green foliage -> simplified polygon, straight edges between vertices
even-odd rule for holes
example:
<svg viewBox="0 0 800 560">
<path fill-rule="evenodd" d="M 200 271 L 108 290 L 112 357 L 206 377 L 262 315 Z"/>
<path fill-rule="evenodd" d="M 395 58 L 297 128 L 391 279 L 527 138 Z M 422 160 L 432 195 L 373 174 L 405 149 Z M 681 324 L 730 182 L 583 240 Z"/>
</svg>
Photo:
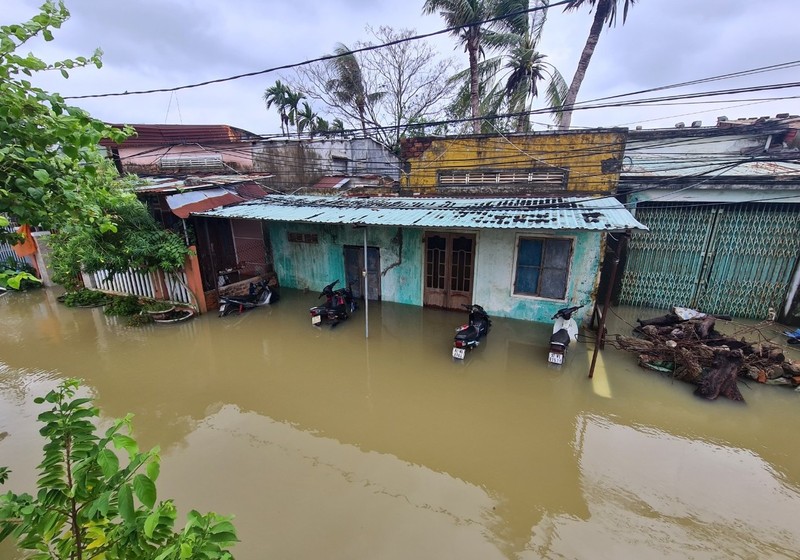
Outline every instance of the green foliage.
<svg viewBox="0 0 800 560">
<path fill-rule="evenodd" d="M 73 69 L 91 65 L 101 67 L 100 50 L 89 57 L 78 57 L 48 64 L 31 54 L 17 55 L 17 49 L 38 35 L 48 41 L 53 39 L 52 30 L 60 27 L 70 16 L 62 2 L 47 1 L 30 21 L 20 24 L 0 26 L 0 213 L 15 217 L 18 222 L 53 229 L 72 223 L 81 223 L 100 229 L 114 229 L 114 223 L 98 204 L 109 186 L 97 176 L 105 158 L 98 148 L 99 141 L 105 137 L 119 142 L 128 134 L 92 118 L 81 109 L 67 105 L 62 97 L 33 86 L 27 78 L 39 72 L 57 70 L 66 78 Z M 9 238 L 11 234 L 0 231 L 0 240 Z"/>
<path fill-rule="evenodd" d="M 73 292 L 68 292 L 61 297 L 60 301 L 69 307 L 92 307 L 106 304 L 110 302 L 110 296 L 100 291 L 85 289 L 80 289 Z"/>
<path fill-rule="evenodd" d="M 115 191 L 110 191 L 99 203 L 108 216 L 112 217 L 116 227 L 112 230 L 80 227 L 67 227 L 51 236 L 51 264 L 54 280 L 70 289 L 70 285 L 75 283 L 82 270 L 91 273 L 103 270 L 108 271 L 110 278 L 129 269 L 144 270 L 159 270 L 173 272 L 183 267 L 189 251 L 179 234 L 161 228 L 148 212 L 145 206 L 123 185 Z"/>
<path fill-rule="evenodd" d="M 130 295 L 128 296 L 114 296 L 105 308 L 104 313 L 110 316 L 122 316 L 126 317 L 130 316 L 137 315 L 142 311 L 143 307 L 139 301 L 137 296 Z"/>
<path fill-rule="evenodd" d="M 74 398 L 78 387 L 77 380 L 68 380 L 35 402 L 53 406 L 38 416 L 42 426 L 40 432 L 47 440 L 43 449 L 44 457 L 39 467 L 38 491 L 36 495 L 8 493 L 0 497 L 0 541 L 12 536 L 31 559 L 177 560 L 190 558 L 200 560 L 232 559 L 229 549 L 238 539 L 230 518 L 211 513 L 203 515 L 192 510 L 182 531 L 175 532 L 176 508 L 171 500 L 159 501 L 155 484 L 160 471 L 160 459 L 158 447 L 143 453 L 132 436 L 131 417 L 116 420 L 101 436 L 95 424 L 100 413 L 89 398 Z M 8 470 L 0 467 L 0 484 L 5 480 Z"/>
<path fill-rule="evenodd" d="M 35 276 L 27 272 L 14 270 L 4 269 L 6 270 L 0 270 L 0 288 L 9 288 L 14 290 L 23 291 L 33 287 L 41 287 L 42 281 Z"/>
<path fill-rule="evenodd" d="M 22 291 L 32 288 L 41 287 L 42 283 L 40 279 L 35 276 L 35 270 L 28 263 L 19 261 L 10 257 L 2 264 L 0 264 L 0 288 L 10 289 Z"/>
</svg>

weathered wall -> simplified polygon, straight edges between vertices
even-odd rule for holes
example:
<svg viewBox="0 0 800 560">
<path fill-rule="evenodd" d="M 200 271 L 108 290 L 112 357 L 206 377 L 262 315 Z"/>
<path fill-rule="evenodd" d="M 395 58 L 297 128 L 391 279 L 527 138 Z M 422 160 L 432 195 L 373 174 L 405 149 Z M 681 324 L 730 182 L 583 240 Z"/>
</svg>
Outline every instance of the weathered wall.
<svg viewBox="0 0 800 560">
<path fill-rule="evenodd" d="M 568 281 L 566 302 L 513 294 L 514 268 L 517 236 L 538 237 L 553 236 L 553 232 L 528 232 L 497 230 L 483 230 L 478 237 L 474 302 L 483 306 L 490 315 L 542 322 L 550 322 L 553 315 L 558 309 L 574 305 L 586 305 L 575 318 L 579 322 L 590 315 L 595 297 L 595 288 L 602 255 L 602 234 L 595 232 L 559 232 L 558 237 L 573 238 L 573 253 Z"/>
<path fill-rule="evenodd" d="M 567 170 L 566 193 L 597 193 L 612 192 L 616 189 L 627 133 L 621 129 L 605 129 L 601 131 L 545 133 L 504 136 L 480 136 L 461 138 L 413 138 L 403 142 L 403 157 L 407 163 L 407 175 L 404 187 L 412 191 L 431 192 L 437 189 L 437 172 L 444 170 L 512 169 Z M 491 194 L 501 190 L 488 185 L 480 186 L 480 191 Z"/>
<path fill-rule="evenodd" d="M 318 293 L 323 286 L 339 278 L 341 287 L 345 282 L 344 245 L 363 246 L 363 230 L 347 226 L 329 225 L 270 223 L 269 228 L 274 257 L 274 266 L 281 286 L 298 289 L 306 289 Z M 367 245 L 380 248 L 381 288 L 383 300 L 400 303 L 422 305 L 422 231 L 413 229 L 402 229 L 402 235 L 398 235 L 399 228 L 378 228 L 372 227 L 367 229 Z M 289 232 L 317 234 L 318 243 L 301 243 L 288 241 Z"/>
<path fill-rule="evenodd" d="M 272 173 L 274 177 L 273 184 L 283 192 L 292 192 L 301 188 L 311 187 L 325 175 L 339 174 L 346 175 L 381 175 L 398 179 L 400 172 L 400 161 L 383 146 L 371 139 L 328 139 L 278 140 L 259 142 L 254 149 L 254 159 L 255 171 Z"/>
</svg>

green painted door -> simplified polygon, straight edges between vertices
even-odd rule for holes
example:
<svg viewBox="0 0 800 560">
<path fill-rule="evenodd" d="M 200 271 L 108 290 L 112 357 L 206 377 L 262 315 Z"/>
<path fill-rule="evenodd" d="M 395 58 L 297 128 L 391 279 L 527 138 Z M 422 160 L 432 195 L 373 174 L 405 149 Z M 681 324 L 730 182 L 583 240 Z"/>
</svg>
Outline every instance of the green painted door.
<svg viewBox="0 0 800 560">
<path fill-rule="evenodd" d="M 766 317 L 770 307 L 778 309 L 786 296 L 788 285 L 800 252 L 800 205 L 760 204 L 716 205 L 686 205 L 647 203 L 637 207 L 636 218 L 651 228 L 649 233 L 635 233 L 631 239 L 620 295 L 620 304 L 666 309 L 674 305 L 695 307 L 705 312 L 761 319 Z"/>
</svg>

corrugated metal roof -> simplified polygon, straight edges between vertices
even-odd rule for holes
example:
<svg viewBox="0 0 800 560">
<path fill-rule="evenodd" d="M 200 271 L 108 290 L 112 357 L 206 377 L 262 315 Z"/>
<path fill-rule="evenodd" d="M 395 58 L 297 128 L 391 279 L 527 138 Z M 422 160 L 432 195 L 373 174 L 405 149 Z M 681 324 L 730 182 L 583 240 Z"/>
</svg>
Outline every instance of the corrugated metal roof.
<svg viewBox="0 0 800 560">
<path fill-rule="evenodd" d="M 228 185 L 266 180 L 274 175 L 261 173 L 245 174 L 206 175 L 181 178 L 171 177 L 147 177 L 147 184 L 138 186 L 134 189 L 139 193 L 158 193 L 183 192 L 190 190 L 201 190 Z"/>
<path fill-rule="evenodd" d="M 742 163 L 729 169 L 722 169 L 726 164 L 719 154 L 704 154 L 682 155 L 665 153 L 658 159 L 647 160 L 643 158 L 631 160 L 621 174 L 621 178 L 628 179 L 643 177 L 670 177 L 697 176 L 703 179 L 710 177 L 750 177 L 782 179 L 800 179 L 800 165 L 789 162 L 765 161 L 754 161 Z"/>
<path fill-rule="evenodd" d="M 288 222 L 418 227 L 425 228 L 524 229 L 618 231 L 627 229 L 648 230 L 639 222 L 614 197 L 598 198 L 558 197 L 544 198 L 410 198 L 376 197 L 370 198 L 276 195 L 271 195 L 261 200 L 246 202 L 239 205 L 193 214 L 206 217 L 248 219 Z"/>
<path fill-rule="evenodd" d="M 193 125 L 171 124 L 133 124 L 128 126 L 135 128 L 136 134 L 123 141 L 121 145 L 127 147 L 139 147 L 159 145 L 175 145 L 201 143 L 205 144 L 234 143 L 259 139 L 257 135 L 246 130 L 228 125 Z M 106 138 L 99 143 L 104 146 L 118 146 Z M 126 125 L 118 124 L 109 124 L 114 128 L 121 128 Z"/>
<path fill-rule="evenodd" d="M 187 218 L 192 212 L 199 212 L 226 205 L 239 203 L 244 201 L 244 199 L 221 188 L 215 188 L 213 189 L 191 191 L 167 196 L 166 201 L 169 207 L 175 215 L 183 219 Z"/>
</svg>

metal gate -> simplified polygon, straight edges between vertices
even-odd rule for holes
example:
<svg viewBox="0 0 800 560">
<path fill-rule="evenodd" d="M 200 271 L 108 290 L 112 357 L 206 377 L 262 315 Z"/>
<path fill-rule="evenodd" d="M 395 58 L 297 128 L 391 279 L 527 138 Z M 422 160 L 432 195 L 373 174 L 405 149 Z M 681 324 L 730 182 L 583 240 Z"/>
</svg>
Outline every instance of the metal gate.
<svg viewBox="0 0 800 560">
<path fill-rule="evenodd" d="M 770 307 L 777 309 L 782 305 L 800 252 L 800 204 L 683 205 L 648 203 L 637 206 L 636 218 L 650 228 L 650 233 L 636 233 L 632 236 L 620 293 L 620 304 L 667 309 L 674 305 L 690 306 L 706 312 L 761 319 L 766 318 Z"/>
</svg>

